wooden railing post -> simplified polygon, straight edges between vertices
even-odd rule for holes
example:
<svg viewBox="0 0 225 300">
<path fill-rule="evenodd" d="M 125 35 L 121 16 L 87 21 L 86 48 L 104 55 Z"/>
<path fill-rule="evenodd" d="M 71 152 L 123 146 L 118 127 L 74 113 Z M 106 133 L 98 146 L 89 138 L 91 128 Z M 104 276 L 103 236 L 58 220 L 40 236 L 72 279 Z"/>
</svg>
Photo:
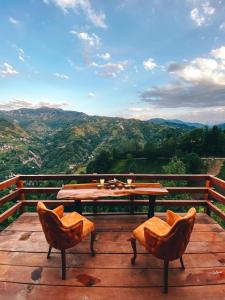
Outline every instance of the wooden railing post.
<svg viewBox="0 0 225 300">
<path fill-rule="evenodd" d="M 17 185 L 17 189 L 25 188 L 24 187 L 25 185 L 23 180 L 19 179 L 16 184 Z M 24 201 L 25 199 L 25 193 L 20 191 L 18 196 L 18 200 L 20 201 Z M 19 210 L 21 212 L 19 213 L 23 213 L 24 212 L 24 208 L 23 205 L 22 205 Z"/>
<path fill-rule="evenodd" d="M 96 214 L 98 213 L 98 205 L 96 201 L 93 201 L 93 213 Z M 97 183 L 97 180 L 95 179 L 91 181 L 94 183 Z M 93 173 L 93 175 L 98 175 L 98 173 Z"/>
<path fill-rule="evenodd" d="M 206 179 L 205 183 L 205 187 L 208 188 L 212 187 L 211 186 L 211 181 L 210 179 Z M 204 209 L 206 214 L 210 216 L 211 209 L 210 211 L 209 205 L 206 205 L 205 209 Z M 204 194 L 204 198 L 207 202 L 210 201 L 209 196 L 209 191 L 208 191 Z"/>
</svg>

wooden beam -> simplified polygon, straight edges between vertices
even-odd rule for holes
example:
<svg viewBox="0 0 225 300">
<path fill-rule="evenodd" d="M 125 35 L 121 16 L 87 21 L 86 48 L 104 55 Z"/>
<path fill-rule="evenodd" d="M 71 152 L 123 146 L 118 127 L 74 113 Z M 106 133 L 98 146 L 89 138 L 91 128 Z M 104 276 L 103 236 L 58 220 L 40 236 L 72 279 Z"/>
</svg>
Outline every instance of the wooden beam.
<svg viewBox="0 0 225 300">
<path fill-rule="evenodd" d="M 156 206 L 180 206 L 206 206 L 207 204 L 208 203 L 204 200 L 156 200 Z"/>
<path fill-rule="evenodd" d="M 185 206 L 206 206 L 207 202 L 204 200 L 156 200 L 156 206 L 180 206 L 178 207 Z M 52 206 L 57 206 L 62 204 L 65 206 L 70 206 L 74 204 L 74 200 L 24 200 L 26 201 L 22 201 L 23 206 L 36 206 L 38 202 L 38 201 L 42 201 L 44 204 Z M 126 199 L 112 199 L 110 200 L 106 199 L 103 199 L 99 200 L 84 200 L 80 202 L 85 205 L 92 205 L 95 203 L 101 205 L 99 204 L 114 205 L 128 205 L 130 204 L 130 200 Z M 149 200 L 134 200 L 133 203 L 137 206 L 142 206 L 146 205 L 147 206 L 149 202 Z"/>
<path fill-rule="evenodd" d="M 225 205 L 225 196 L 224 196 L 218 192 L 212 189 L 209 189 L 209 195 L 214 199 Z"/>
<path fill-rule="evenodd" d="M 15 176 L 15 177 L 8 179 L 0 183 L 0 190 L 6 189 L 7 188 L 11 186 L 12 186 L 12 185 L 17 183 L 19 179 L 19 176 Z"/>
<path fill-rule="evenodd" d="M 30 188 L 26 187 L 28 188 L 20 188 L 19 190 L 20 192 L 24 192 L 26 194 L 42 194 L 40 193 L 49 194 L 54 194 L 58 193 L 61 188 L 62 187 L 33 187 L 35 188 L 28 187 Z"/>
<path fill-rule="evenodd" d="M 22 207 L 22 202 L 18 202 L 3 213 L 0 216 L 0 223 L 4 222 L 7 219 L 11 216 L 18 210 Z"/>
<path fill-rule="evenodd" d="M 21 201 L 23 206 L 36 206 L 39 201 L 42 201 L 45 205 L 58 206 L 62 204 L 65 206 L 69 206 L 74 204 L 74 201 L 72 200 L 23 200 L 25 201 Z"/>
<path fill-rule="evenodd" d="M 19 192 L 20 191 L 16 190 L 12 192 L 11 193 L 4 196 L 0 199 L 0 206 L 7 202 L 8 202 L 18 197 L 19 196 Z"/>
<path fill-rule="evenodd" d="M 136 180 L 191 180 L 197 180 L 197 181 L 209 179 L 211 175 L 205 174 L 135 174 L 131 173 L 133 174 L 79 174 L 75 175 L 71 174 L 53 174 L 31 175 L 20 175 L 20 179 L 25 180 L 78 180 L 80 181 L 85 180 L 89 180 L 94 179 L 98 180 L 102 178 L 107 179 L 111 179 L 115 178 L 120 179 L 125 179 L 130 178 Z"/>
<path fill-rule="evenodd" d="M 212 185 L 215 185 L 224 189 L 225 189 L 225 181 L 221 179 L 214 176 L 210 176 L 210 178 Z"/>
<path fill-rule="evenodd" d="M 209 201 L 207 201 L 207 206 L 208 204 L 209 209 L 222 219 L 224 222 L 225 220 L 225 212 L 224 212 L 221 210 L 216 206 Z"/>
<path fill-rule="evenodd" d="M 208 188 L 206 187 L 166 187 L 166 188 L 169 192 L 170 194 L 185 193 L 189 193 L 193 194 L 198 193 L 204 193 L 208 192 Z"/>
</svg>

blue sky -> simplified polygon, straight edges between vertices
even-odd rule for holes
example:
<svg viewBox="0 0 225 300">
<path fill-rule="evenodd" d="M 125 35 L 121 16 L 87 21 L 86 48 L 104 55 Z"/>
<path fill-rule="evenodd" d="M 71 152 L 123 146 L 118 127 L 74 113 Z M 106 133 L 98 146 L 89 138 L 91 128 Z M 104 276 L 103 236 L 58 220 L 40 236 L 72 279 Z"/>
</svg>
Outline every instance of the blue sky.
<svg viewBox="0 0 225 300">
<path fill-rule="evenodd" d="M 0 109 L 47 106 L 79 111 L 91 114 L 146 119 L 156 117 L 213 123 L 225 122 L 225 1 L 187 0 L 110 0 L 106 1 L 100 0 L 1 0 L 0 19 Z"/>
</svg>

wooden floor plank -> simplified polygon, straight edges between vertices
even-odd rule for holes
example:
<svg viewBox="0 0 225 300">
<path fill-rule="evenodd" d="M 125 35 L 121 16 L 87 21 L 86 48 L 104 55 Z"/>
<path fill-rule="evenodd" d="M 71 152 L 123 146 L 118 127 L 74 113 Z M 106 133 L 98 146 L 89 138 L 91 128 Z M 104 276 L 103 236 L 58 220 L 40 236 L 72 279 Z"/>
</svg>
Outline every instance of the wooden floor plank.
<svg viewBox="0 0 225 300">
<path fill-rule="evenodd" d="M 25 223 L 17 222 L 18 221 L 14 222 L 6 228 L 3 232 L 10 231 L 28 231 L 33 232 L 38 231 L 36 232 L 41 232 L 42 230 L 40 223 L 41 222 L 30 224 Z M 131 232 L 134 228 L 138 226 L 142 222 L 136 223 L 132 223 L 131 225 L 121 224 L 120 223 L 116 224 L 111 224 L 103 227 L 103 226 L 96 221 L 95 223 L 96 225 L 96 229 L 99 231 L 127 231 Z M 206 231 L 204 232 L 213 231 L 217 232 L 221 231 L 225 230 L 218 224 L 195 224 L 194 227 L 193 231 L 202 231 L 200 232 Z"/>
<path fill-rule="evenodd" d="M 39 240 L 40 242 L 44 242 L 45 241 L 45 237 L 42 231 L 40 232 L 29 232 L 23 231 L 25 232 L 15 231 L 4 231 L 0 233 L 0 244 L 3 242 L 13 241 L 17 241 L 21 244 L 21 241 L 26 241 L 31 242 Z M 120 231 L 113 232 L 115 231 L 109 232 L 102 232 L 102 231 L 96 233 L 96 241 L 99 242 L 127 242 L 132 235 L 132 233 L 128 231 L 129 232 L 118 232 Z M 225 243 L 225 231 L 217 232 L 199 232 L 193 231 L 193 232 L 191 236 L 190 241 L 195 242 L 202 242 L 206 241 L 209 242 L 220 242 L 224 241 Z M 89 238 L 85 238 L 86 241 Z"/>
<path fill-rule="evenodd" d="M 67 265 L 71 267 L 84 268 L 133 268 L 151 268 L 149 269 L 158 268 L 163 268 L 163 261 L 154 257 L 150 254 L 138 254 L 137 259 L 137 263 L 133 266 L 131 265 L 130 260 L 132 256 L 131 254 L 99 254 L 92 258 L 89 254 L 67 254 Z M 0 251 L 0 260 L 1 264 L 8 265 L 16 266 L 45 267 L 59 267 L 61 263 L 60 260 L 60 252 L 52 254 L 50 259 L 47 260 L 47 253 L 34 253 L 14 252 Z M 225 266 L 225 253 L 208 253 L 206 254 L 184 254 L 183 257 L 184 263 L 186 268 L 194 268 L 221 267 Z M 180 260 L 175 260 L 170 263 L 170 268 L 180 268 Z"/>
<path fill-rule="evenodd" d="M 48 252 L 48 245 L 43 234 L 44 233 L 32 233 L 28 239 L 24 239 L 23 234 L 19 235 L 22 237 L 17 236 L 16 235 L 17 239 L 12 239 L 7 236 L 0 236 L 0 251 L 8 251 L 39 252 Z M 129 242 L 127 237 L 130 237 L 130 234 L 123 239 L 119 239 L 118 237 L 120 233 L 117 236 L 113 235 L 111 236 L 106 233 L 108 236 L 108 240 L 104 240 L 104 233 L 101 233 L 101 237 L 98 241 L 98 235 L 95 244 L 95 248 L 98 253 L 132 253 L 132 249 Z M 190 241 L 185 252 L 186 253 L 202 253 L 221 252 L 225 252 L 224 241 Z M 88 238 L 79 244 L 72 248 L 68 250 L 68 252 L 75 253 L 89 253 L 89 242 Z M 138 252 L 142 253 L 146 253 L 145 249 L 138 243 L 137 248 Z M 52 251 L 55 252 L 55 250 Z"/>
<path fill-rule="evenodd" d="M 121 224 L 125 223 L 126 224 L 130 224 L 143 222 L 147 217 L 147 215 L 134 215 L 133 214 L 132 219 L 130 215 L 109 215 L 111 216 L 103 215 L 99 215 L 95 216 L 88 216 L 88 218 L 94 221 L 97 221 L 98 223 L 107 224 L 110 217 L 110 224 L 116 223 L 116 224 L 120 223 Z M 31 224 L 35 223 L 39 223 L 39 221 L 37 213 L 27 213 L 29 212 L 22 214 L 17 220 L 17 222 L 27 223 Z M 196 223 L 207 224 L 216 224 L 217 222 L 213 219 L 204 213 L 198 213 L 196 219 Z M 156 213 L 155 215 L 160 218 L 165 219 L 165 213 Z M 184 215 L 184 213 L 180 213 L 180 215 Z"/>
<path fill-rule="evenodd" d="M 139 269 L 135 268 L 131 269 L 98 269 L 76 268 L 67 268 L 67 280 L 62 282 L 61 275 L 61 268 L 33 267 L 1 265 L 0 268 L 0 281 L 4 281 L 22 283 L 33 283 L 49 285 L 81 286 L 118 287 L 157 287 L 162 286 L 163 278 L 163 269 Z M 225 267 L 215 267 L 213 268 L 194 268 L 184 270 L 178 269 L 169 269 L 169 286 L 187 286 L 204 285 L 225 284 Z"/>
<path fill-rule="evenodd" d="M 169 289 L 169 294 L 166 295 L 162 293 L 161 289 L 157 288 L 105 288 L 94 287 L 90 288 L 83 287 L 49 286 L 40 286 L 33 284 L 21 284 L 5 282 L 0 282 L 0 290 L 1 300 L 44 300 L 48 299 L 79 300 L 122 300 L 126 299 L 133 300 L 147 300 L 151 299 L 164 300 L 164 299 L 171 300 L 179 300 L 183 299 L 188 300 L 200 299 L 209 300 L 224 300 L 225 289 L 225 285 L 196 286 L 190 287 L 174 287 Z"/>
</svg>

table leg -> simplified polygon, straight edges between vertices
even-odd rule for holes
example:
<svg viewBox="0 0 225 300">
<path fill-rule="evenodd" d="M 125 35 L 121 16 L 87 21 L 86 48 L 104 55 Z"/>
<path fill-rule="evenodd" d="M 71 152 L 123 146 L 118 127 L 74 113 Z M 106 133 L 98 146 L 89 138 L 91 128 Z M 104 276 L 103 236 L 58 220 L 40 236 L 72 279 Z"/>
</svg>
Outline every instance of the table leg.
<svg viewBox="0 0 225 300">
<path fill-rule="evenodd" d="M 81 200 L 75 200 L 76 213 L 77 212 L 80 214 L 82 214 L 82 205 Z"/>
<path fill-rule="evenodd" d="M 150 218 L 154 216 L 155 207 L 155 203 L 156 197 L 155 195 L 149 195 L 149 199 L 148 214 L 148 218 Z"/>
</svg>

